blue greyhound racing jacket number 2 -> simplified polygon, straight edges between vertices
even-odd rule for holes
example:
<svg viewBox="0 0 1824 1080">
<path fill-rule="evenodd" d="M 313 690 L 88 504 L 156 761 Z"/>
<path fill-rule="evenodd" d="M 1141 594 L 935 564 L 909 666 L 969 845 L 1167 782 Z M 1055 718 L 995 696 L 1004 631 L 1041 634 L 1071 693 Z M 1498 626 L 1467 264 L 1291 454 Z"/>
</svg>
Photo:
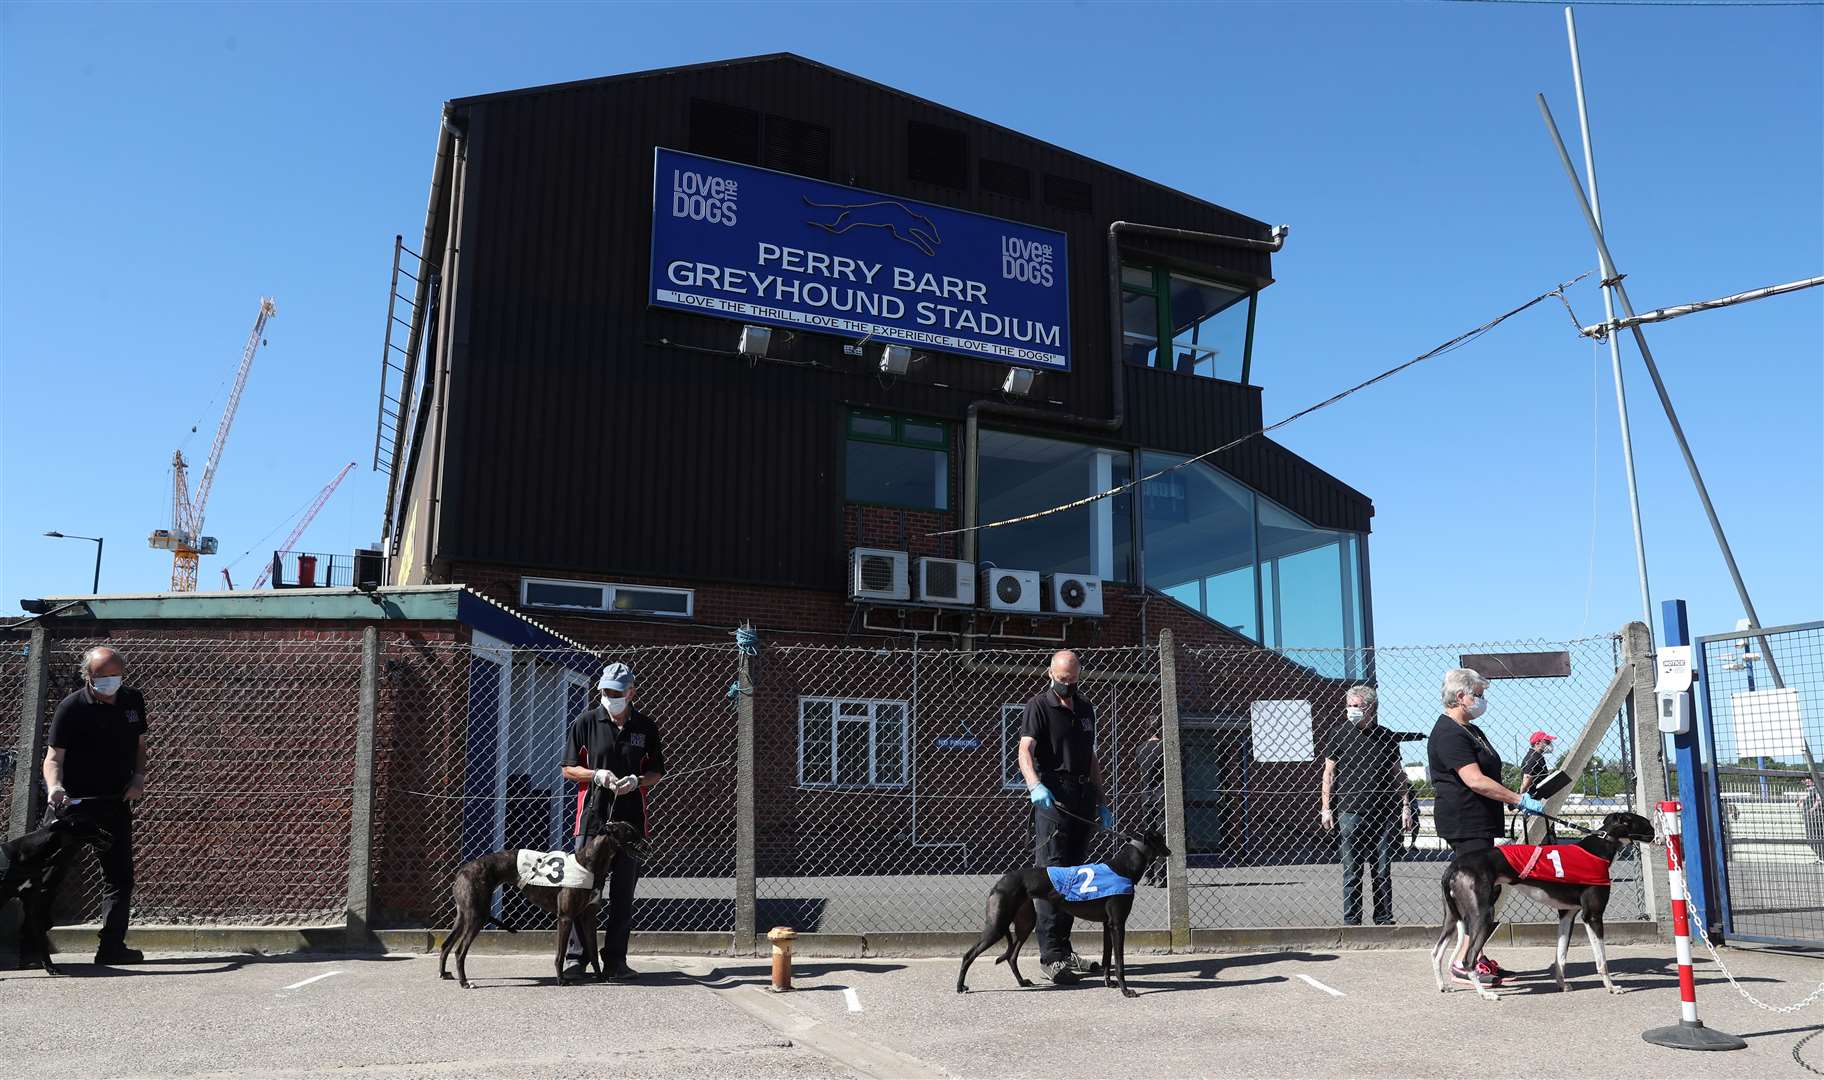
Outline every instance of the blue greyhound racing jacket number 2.
<svg viewBox="0 0 1824 1080">
<path fill-rule="evenodd" d="M 1052 885 L 1065 901 L 1092 901 L 1116 895 L 1133 894 L 1134 882 L 1117 874 L 1106 863 L 1077 866 L 1046 868 Z"/>
</svg>

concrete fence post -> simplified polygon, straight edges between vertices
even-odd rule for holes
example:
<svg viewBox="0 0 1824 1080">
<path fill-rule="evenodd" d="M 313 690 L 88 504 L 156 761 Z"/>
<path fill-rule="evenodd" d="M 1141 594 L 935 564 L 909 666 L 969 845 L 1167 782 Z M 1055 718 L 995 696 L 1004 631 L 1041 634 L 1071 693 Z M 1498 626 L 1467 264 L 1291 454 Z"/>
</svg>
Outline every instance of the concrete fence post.
<svg viewBox="0 0 1824 1080">
<path fill-rule="evenodd" d="M 351 795 L 351 818 L 345 930 L 345 943 L 352 948 L 368 947 L 373 939 L 369 923 L 372 898 L 372 852 L 375 740 L 379 693 L 380 653 L 378 629 L 370 625 L 363 630 L 359 707 L 356 723 L 356 743 Z"/>
<path fill-rule="evenodd" d="M 32 828 L 36 820 L 38 777 L 45 745 L 44 708 L 49 676 L 49 653 L 46 630 L 40 625 L 33 628 L 29 638 L 26 671 L 20 700 L 16 703 L 19 721 L 7 836 L 18 836 Z"/>
<path fill-rule="evenodd" d="M 1184 778 L 1178 703 L 1175 640 L 1171 629 L 1160 631 L 1158 643 L 1161 702 L 1161 731 L 1166 841 L 1171 853 L 1168 862 L 1167 886 L 1169 920 L 1173 951 L 1189 950 L 1191 943 L 1187 865 Z"/>
<path fill-rule="evenodd" d="M 757 865 L 756 851 L 755 726 L 753 692 L 749 656 L 743 652 L 739 658 L 736 686 L 737 750 L 735 796 L 736 838 L 736 864 L 733 955 L 753 956 L 756 949 Z"/>
<path fill-rule="evenodd" d="M 1658 805 L 1666 800 L 1664 737 L 1658 729 L 1656 684 L 1657 654 L 1650 626 L 1635 620 L 1623 629 L 1624 661 L 1632 666 L 1633 688 L 1627 699 L 1626 717 L 1633 737 L 1635 786 L 1632 811 L 1655 820 Z M 1660 861 L 1642 855 L 1643 900 L 1650 918 L 1663 925 L 1670 912 L 1658 903 L 1658 896 L 1670 896 L 1667 869 Z"/>
<path fill-rule="evenodd" d="M 12 781 L 10 811 L 5 825 L 7 838 L 20 836 L 34 826 L 39 770 L 44 752 L 44 703 L 48 682 L 48 649 L 44 628 L 33 627 L 28 643 L 26 671 L 19 701 L 0 705 L 17 709 L 19 721 Z M 0 905 L 0 964 L 16 964 L 18 944 L 19 905 L 9 904 Z"/>
</svg>

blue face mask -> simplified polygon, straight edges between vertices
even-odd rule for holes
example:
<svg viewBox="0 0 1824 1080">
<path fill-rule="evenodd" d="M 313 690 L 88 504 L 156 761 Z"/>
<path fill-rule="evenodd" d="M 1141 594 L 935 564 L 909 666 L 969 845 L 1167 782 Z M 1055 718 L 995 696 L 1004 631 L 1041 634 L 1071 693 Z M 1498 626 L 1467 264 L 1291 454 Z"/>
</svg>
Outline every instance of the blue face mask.
<svg viewBox="0 0 1824 1080">
<path fill-rule="evenodd" d="M 124 681 L 123 676 L 108 676 L 104 677 L 92 677 L 91 686 L 96 693 L 106 696 L 113 696 L 119 691 Z"/>
</svg>

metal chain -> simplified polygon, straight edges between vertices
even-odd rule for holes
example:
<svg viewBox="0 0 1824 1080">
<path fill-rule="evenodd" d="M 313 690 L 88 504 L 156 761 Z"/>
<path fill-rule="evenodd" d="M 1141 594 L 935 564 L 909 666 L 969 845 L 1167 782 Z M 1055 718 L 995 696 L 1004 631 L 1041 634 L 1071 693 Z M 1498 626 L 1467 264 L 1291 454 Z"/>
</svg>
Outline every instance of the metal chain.
<svg viewBox="0 0 1824 1080">
<path fill-rule="evenodd" d="M 1824 997 L 1824 982 L 1820 982 L 1805 998 L 1795 1004 L 1786 1006 L 1772 1005 L 1762 1001 L 1742 986 L 1723 960 L 1705 931 L 1702 918 L 1688 918 L 1687 922 L 1693 928 L 1714 962 L 1737 992 L 1752 1004 L 1761 1009 L 1778 1014 L 1790 1014 L 1804 1010 Z M 1674 853 L 1670 860 L 1669 873 L 1675 875 L 1685 896 L 1690 895 L 1685 877 L 1683 861 Z"/>
</svg>

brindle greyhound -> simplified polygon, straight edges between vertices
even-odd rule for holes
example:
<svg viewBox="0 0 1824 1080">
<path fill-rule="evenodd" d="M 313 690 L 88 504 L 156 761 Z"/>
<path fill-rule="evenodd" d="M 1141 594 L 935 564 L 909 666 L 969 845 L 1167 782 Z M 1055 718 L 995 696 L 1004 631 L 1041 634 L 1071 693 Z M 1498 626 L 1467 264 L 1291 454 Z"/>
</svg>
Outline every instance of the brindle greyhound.
<svg viewBox="0 0 1824 1080">
<path fill-rule="evenodd" d="M 1452 859 L 1442 879 L 1443 923 L 1432 961 L 1439 991 L 1448 990 L 1444 968 L 1454 936 L 1463 935 L 1470 939 L 1469 957 L 1478 957 L 1495 924 L 1495 903 L 1502 885 L 1519 887 L 1559 912 L 1558 941 L 1554 970 L 1560 991 L 1568 990 L 1564 974 L 1573 921 L 1581 913 L 1603 985 L 1612 993 L 1624 992 L 1609 977 L 1603 938 L 1603 918 L 1612 888 L 1606 884 L 1577 884 L 1533 876 L 1523 879 L 1499 847 Z M 1575 846 L 1606 863 L 1611 862 L 1631 842 L 1653 842 L 1656 834 L 1649 820 L 1634 813 L 1611 813 L 1605 817 L 1601 826 Z M 1466 972 L 1478 996 L 1497 1001 L 1499 996 L 1484 986 L 1472 963 Z"/>
<path fill-rule="evenodd" d="M 445 966 L 450 953 L 455 949 L 457 978 L 462 988 L 470 988 L 465 965 L 466 955 L 483 926 L 491 922 L 514 933 L 490 914 L 492 895 L 501 885 L 518 884 L 517 849 L 508 849 L 474 859 L 457 869 L 452 886 L 457 918 L 440 951 L 439 974 L 442 979 L 451 978 Z M 521 886 L 521 891 L 534 905 L 557 915 L 556 960 L 558 984 L 564 986 L 565 951 L 573 925 L 581 928 L 585 963 L 592 968 L 598 981 L 604 977 L 595 935 L 597 905 L 594 892 L 589 889 L 532 884 Z M 631 824 L 617 821 L 608 823 L 603 830 L 587 838 L 576 858 L 591 873 L 598 887 L 608 880 L 614 857 L 621 848 L 636 839 Z"/>
<path fill-rule="evenodd" d="M 113 842 L 113 835 L 91 820 L 65 812 L 39 828 L 0 845 L 0 908 L 17 895 L 23 908 L 20 935 L 20 967 L 27 967 L 35 959 L 49 976 L 62 974 L 53 962 L 48 934 L 51 898 L 46 889 L 58 863 L 73 853 L 78 844 L 92 844 L 98 852 L 109 850 Z"/>
<path fill-rule="evenodd" d="M 1033 899 L 1044 899 L 1074 917 L 1103 923 L 1103 962 L 1104 986 L 1118 985 L 1124 997 L 1139 996 L 1126 986 L 1124 965 L 1125 925 L 1135 900 L 1132 891 L 1092 900 L 1066 901 L 1053 886 L 1046 867 L 1031 867 L 1007 872 L 992 889 L 987 904 L 985 925 L 981 938 L 964 955 L 956 986 L 958 994 L 967 992 L 965 977 L 974 959 L 1004 936 L 1010 936 L 1008 947 L 995 963 L 1005 962 L 1022 988 L 1033 984 L 1019 973 L 1016 957 L 1037 922 Z M 1153 830 L 1143 837 L 1129 840 L 1110 859 L 1108 865 L 1119 876 L 1139 883 L 1154 860 L 1170 855 L 1162 836 Z"/>
</svg>

